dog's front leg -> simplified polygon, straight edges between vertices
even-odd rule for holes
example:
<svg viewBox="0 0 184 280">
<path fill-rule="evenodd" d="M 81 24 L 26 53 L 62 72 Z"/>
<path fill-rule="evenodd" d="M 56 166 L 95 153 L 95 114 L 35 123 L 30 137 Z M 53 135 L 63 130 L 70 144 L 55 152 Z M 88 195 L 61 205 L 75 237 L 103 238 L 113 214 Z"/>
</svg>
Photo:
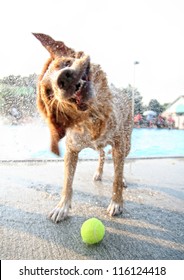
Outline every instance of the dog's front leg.
<svg viewBox="0 0 184 280">
<path fill-rule="evenodd" d="M 110 215 L 111 216 L 117 215 L 123 212 L 123 199 L 122 195 L 123 189 L 123 178 L 124 158 L 124 151 L 123 147 L 120 146 L 122 145 L 116 145 L 116 146 L 112 148 L 112 154 L 114 165 L 114 176 L 113 189 L 112 198 L 109 206 L 107 210 L 107 211 Z"/>
<path fill-rule="evenodd" d="M 78 152 L 73 151 L 69 149 L 67 149 L 64 160 L 64 166 L 65 170 L 64 177 L 64 186 L 61 195 L 61 199 L 58 205 L 54 208 L 50 214 L 50 217 L 52 221 L 56 223 L 60 221 L 65 219 L 68 215 L 69 209 L 71 207 L 72 191 L 72 185 L 75 172 L 77 164 L 78 158 Z"/>
<path fill-rule="evenodd" d="M 100 181 L 102 180 L 103 168 L 105 160 L 105 153 L 103 149 L 100 149 L 99 154 L 99 158 L 98 167 L 93 177 L 93 180 L 96 181 Z"/>
</svg>

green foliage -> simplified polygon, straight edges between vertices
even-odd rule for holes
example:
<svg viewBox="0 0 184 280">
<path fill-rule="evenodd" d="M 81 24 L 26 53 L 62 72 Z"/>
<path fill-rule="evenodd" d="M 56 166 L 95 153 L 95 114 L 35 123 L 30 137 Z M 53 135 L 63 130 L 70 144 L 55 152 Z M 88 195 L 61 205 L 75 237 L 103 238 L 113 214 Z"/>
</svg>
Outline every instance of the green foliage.
<svg viewBox="0 0 184 280">
<path fill-rule="evenodd" d="M 144 107 L 142 100 L 143 98 L 137 88 L 134 88 L 134 115 L 137 115 L 138 113 L 143 114 L 145 108 Z M 133 87 L 131 85 L 127 85 L 129 86 L 126 89 L 126 91 L 130 92 L 132 96 L 133 92 Z"/>
<path fill-rule="evenodd" d="M 144 107 L 142 101 L 143 98 L 140 93 L 137 89 L 135 89 L 134 96 L 134 115 L 137 115 L 138 113 L 143 114 L 144 110 Z"/>
<path fill-rule="evenodd" d="M 143 99 L 143 98 L 137 88 L 135 88 L 134 91 L 134 116 L 140 113 L 142 116 L 144 112 L 144 111 L 149 110 L 155 111 L 157 114 L 158 115 L 164 111 L 167 108 L 168 104 L 166 104 L 166 103 L 162 105 L 155 99 L 151 99 L 148 105 L 144 105 L 142 101 Z M 131 85 L 127 85 L 129 86 L 124 90 L 129 93 L 130 97 L 132 96 L 133 92 L 133 88 Z M 121 93 L 122 89 L 120 88 L 116 88 L 112 83 L 111 86 L 112 90 L 120 91 Z"/>
<path fill-rule="evenodd" d="M 148 105 L 148 110 L 151 110 L 156 112 L 157 114 L 158 115 L 163 112 L 164 109 L 162 105 L 155 99 L 151 99 Z"/>
<path fill-rule="evenodd" d="M 161 105 L 162 107 L 162 112 L 166 110 L 169 105 L 169 103 L 165 103 Z"/>
<path fill-rule="evenodd" d="M 33 117 L 36 113 L 36 84 L 37 76 L 34 74 L 27 77 L 24 77 L 11 75 L 0 80 L 0 115 L 5 117 L 14 122 L 15 121 L 21 121 L 29 117 Z"/>
</svg>

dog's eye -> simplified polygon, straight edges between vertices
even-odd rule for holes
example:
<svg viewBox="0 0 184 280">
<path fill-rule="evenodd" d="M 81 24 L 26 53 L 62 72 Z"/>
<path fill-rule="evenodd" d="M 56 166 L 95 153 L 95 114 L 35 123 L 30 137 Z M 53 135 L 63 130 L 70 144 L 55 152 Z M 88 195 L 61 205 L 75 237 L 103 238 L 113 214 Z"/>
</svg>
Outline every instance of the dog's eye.
<svg viewBox="0 0 184 280">
<path fill-rule="evenodd" d="M 46 94 L 49 95 L 50 95 L 51 91 L 51 89 L 49 88 L 46 89 Z"/>
<path fill-rule="evenodd" d="M 47 96 L 47 97 L 51 98 L 52 96 L 52 89 L 50 88 L 46 88 L 45 92 Z"/>
<path fill-rule="evenodd" d="M 64 66 L 66 67 L 70 67 L 72 63 L 72 61 L 71 60 L 67 60 L 67 62 L 66 60 Z"/>
</svg>

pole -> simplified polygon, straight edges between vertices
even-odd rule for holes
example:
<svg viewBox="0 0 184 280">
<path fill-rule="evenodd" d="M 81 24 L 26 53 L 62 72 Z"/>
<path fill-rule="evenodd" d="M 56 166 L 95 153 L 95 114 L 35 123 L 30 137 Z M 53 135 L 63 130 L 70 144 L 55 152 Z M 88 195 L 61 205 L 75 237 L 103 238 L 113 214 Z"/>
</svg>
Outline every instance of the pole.
<svg viewBox="0 0 184 280">
<path fill-rule="evenodd" d="M 133 74 L 133 82 L 132 97 L 132 114 L 134 120 L 134 113 L 135 99 L 135 66 L 139 64 L 139 62 L 138 61 L 134 61 Z"/>
</svg>

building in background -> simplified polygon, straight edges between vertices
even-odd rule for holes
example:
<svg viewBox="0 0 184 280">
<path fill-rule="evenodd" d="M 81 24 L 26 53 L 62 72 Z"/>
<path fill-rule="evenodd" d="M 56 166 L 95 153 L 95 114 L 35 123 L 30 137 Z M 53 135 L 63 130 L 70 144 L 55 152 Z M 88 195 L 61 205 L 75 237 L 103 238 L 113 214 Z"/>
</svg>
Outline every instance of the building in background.
<svg viewBox="0 0 184 280">
<path fill-rule="evenodd" d="M 173 119 L 174 121 L 175 128 L 182 129 L 184 129 L 184 95 L 180 95 L 174 102 L 172 102 L 162 114 L 162 117 L 166 118 L 166 119 L 169 124 L 169 120 L 171 123 Z"/>
</svg>

